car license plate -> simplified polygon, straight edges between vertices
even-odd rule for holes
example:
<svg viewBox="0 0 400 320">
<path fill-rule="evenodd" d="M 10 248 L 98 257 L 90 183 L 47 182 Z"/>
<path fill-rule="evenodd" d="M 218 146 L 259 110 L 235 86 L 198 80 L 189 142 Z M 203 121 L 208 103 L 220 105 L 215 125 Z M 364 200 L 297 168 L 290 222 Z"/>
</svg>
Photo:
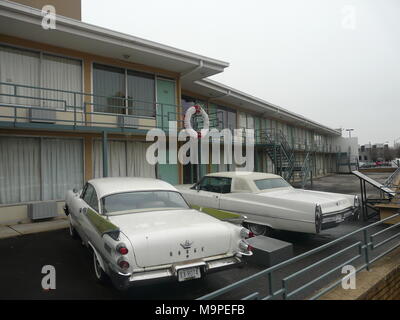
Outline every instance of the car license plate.
<svg viewBox="0 0 400 320">
<path fill-rule="evenodd" d="M 200 269 L 199 267 L 194 267 L 192 268 L 188 268 L 179 270 L 178 273 L 178 281 L 180 282 L 195 279 L 201 278 L 201 274 Z"/>
</svg>

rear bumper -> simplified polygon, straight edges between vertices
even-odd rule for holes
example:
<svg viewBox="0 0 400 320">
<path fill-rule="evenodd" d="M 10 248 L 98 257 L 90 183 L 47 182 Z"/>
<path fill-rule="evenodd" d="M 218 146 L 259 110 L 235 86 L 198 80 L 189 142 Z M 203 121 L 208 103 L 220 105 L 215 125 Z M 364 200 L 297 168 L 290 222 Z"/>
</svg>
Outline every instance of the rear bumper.
<svg viewBox="0 0 400 320">
<path fill-rule="evenodd" d="M 201 277 L 203 277 L 207 274 L 217 271 L 236 266 L 238 266 L 243 263 L 242 258 L 236 256 L 208 261 L 202 261 L 190 262 L 183 264 L 177 264 L 168 268 L 149 271 L 132 273 L 133 274 L 124 274 L 110 269 L 110 273 L 109 275 L 114 286 L 122 291 L 132 286 L 142 284 L 148 284 L 171 280 L 174 281 L 178 281 L 178 270 L 191 267 L 199 267 L 201 271 Z"/>
<path fill-rule="evenodd" d="M 343 222 L 347 220 L 349 220 L 354 217 L 357 212 L 359 208 L 360 207 L 351 207 L 351 208 L 322 215 L 322 221 L 321 230 L 324 230 L 336 227 L 337 226 Z"/>
</svg>

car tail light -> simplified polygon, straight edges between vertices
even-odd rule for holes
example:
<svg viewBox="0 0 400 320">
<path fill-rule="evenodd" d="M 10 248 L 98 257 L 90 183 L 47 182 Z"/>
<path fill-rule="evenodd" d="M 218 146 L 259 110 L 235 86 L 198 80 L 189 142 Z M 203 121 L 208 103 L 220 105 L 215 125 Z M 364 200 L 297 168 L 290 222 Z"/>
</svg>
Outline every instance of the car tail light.
<svg viewBox="0 0 400 320">
<path fill-rule="evenodd" d="M 121 255 L 125 255 L 130 251 L 126 248 L 125 244 L 119 244 L 116 248 L 117 252 L 121 254 Z"/>
<path fill-rule="evenodd" d="M 253 249 L 253 247 L 246 242 L 242 240 L 242 241 L 239 242 L 239 248 L 244 251 L 252 251 Z"/>
<path fill-rule="evenodd" d="M 119 260 L 118 261 L 118 265 L 121 269 L 126 270 L 130 267 L 129 262 L 125 260 L 121 259 Z"/>
<path fill-rule="evenodd" d="M 241 237 L 244 238 L 250 238 L 254 237 L 254 233 L 250 231 L 246 228 L 242 228 L 240 232 Z"/>
</svg>

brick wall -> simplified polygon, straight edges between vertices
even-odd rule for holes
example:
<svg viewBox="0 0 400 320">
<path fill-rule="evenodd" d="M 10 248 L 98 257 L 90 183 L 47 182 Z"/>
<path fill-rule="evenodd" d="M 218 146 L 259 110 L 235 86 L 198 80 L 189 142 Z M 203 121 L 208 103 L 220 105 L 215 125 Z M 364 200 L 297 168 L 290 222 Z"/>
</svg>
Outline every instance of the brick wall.
<svg viewBox="0 0 400 320">
<path fill-rule="evenodd" d="M 383 279 L 373 287 L 371 288 L 364 294 L 359 297 L 359 300 L 400 300 L 400 266 L 399 266 Z"/>
</svg>

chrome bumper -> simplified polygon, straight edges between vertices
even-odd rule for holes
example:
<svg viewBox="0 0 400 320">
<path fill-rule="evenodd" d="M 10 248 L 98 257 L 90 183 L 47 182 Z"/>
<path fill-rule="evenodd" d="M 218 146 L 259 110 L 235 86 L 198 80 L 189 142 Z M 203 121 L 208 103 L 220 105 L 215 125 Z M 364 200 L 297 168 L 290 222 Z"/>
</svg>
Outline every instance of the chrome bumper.
<svg viewBox="0 0 400 320">
<path fill-rule="evenodd" d="M 324 230 L 338 226 L 341 223 L 353 217 L 354 217 L 355 213 L 358 211 L 359 207 L 353 207 L 345 209 L 322 215 L 322 221 L 321 230 Z"/>
<path fill-rule="evenodd" d="M 165 280 L 173 280 L 177 281 L 178 271 L 185 268 L 200 267 L 202 277 L 209 273 L 238 265 L 242 263 L 242 259 L 236 256 L 208 261 L 195 261 L 175 264 L 168 268 L 141 272 L 135 272 L 131 274 L 124 274 L 110 269 L 110 278 L 115 287 L 121 290 L 125 290 L 134 285 L 142 283 L 149 284 L 152 282 L 157 282 Z"/>
</svg>

